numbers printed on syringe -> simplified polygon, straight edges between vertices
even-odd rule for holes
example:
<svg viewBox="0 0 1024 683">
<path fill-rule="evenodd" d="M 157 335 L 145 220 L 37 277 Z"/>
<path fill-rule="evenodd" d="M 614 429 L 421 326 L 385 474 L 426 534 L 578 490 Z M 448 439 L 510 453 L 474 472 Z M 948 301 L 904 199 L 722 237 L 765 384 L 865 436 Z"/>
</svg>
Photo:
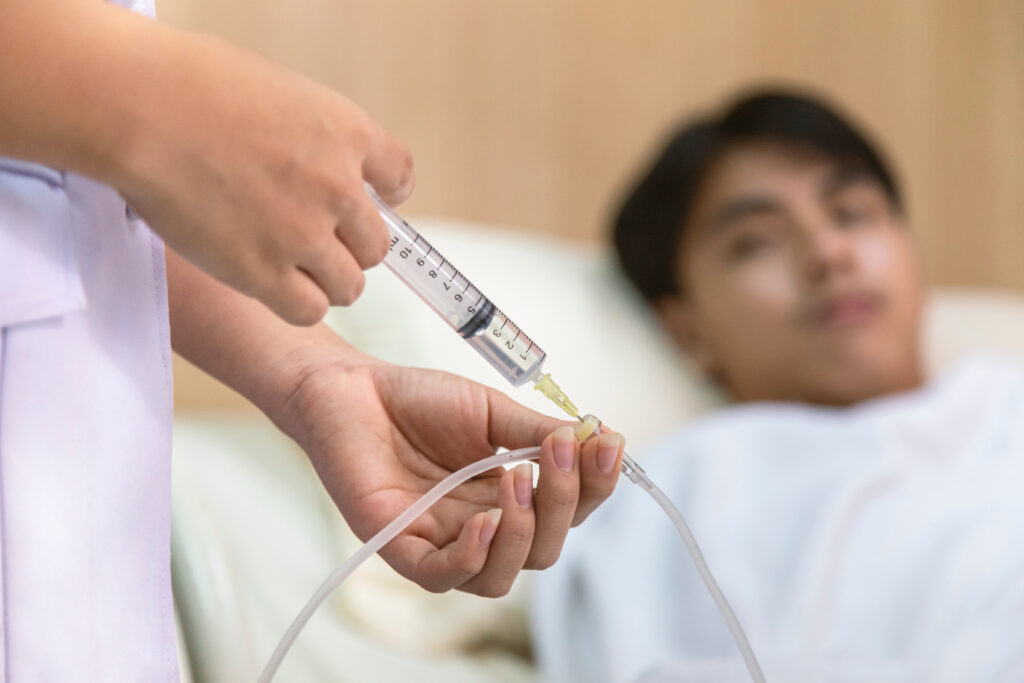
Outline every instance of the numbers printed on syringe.
<svg viewBox="0 0 1024 683">
<path fill-rule="evenodd" d="M 545 356 L 544 352 L 500 310 L 449 261 L 425 239 L 413 230 L 404 220 L 399 219 L 389 223 L 393 229 L 389 256 L 384 261 L 457 331 L 514 384 L 539 366 Z"/>
<path fill-rule="evenodd" d="M 481 293 L 477 292 L 468 279 L 463 276 L 422 237 L 413 232 L 416 236 L 413 243 L 405 243 L 397 254 L 406 261 L 416 253 L 420 254 L 415 258 L 415 264 L 421 268 L 429 268 L 426 273 L 431 279 L 438 280 L 445 293 L 456 291 L 452 297 L 456 303 L 461 304 L 467 300 L 466 295 L 470 294 L 473 299 L 473 303 L 465 306 L 465 312 L 471 316 L 477 312 L 477 307 L 484 297 Z M 401 239 L 396 235 L 392 235 L 389 250 L 394 251 L 395 247 L 399 245 Z M 430 258 L 431 254 L 435 254 L 441 259 L 439 263 L 433 263 Z M 426 252 L 417 244 L 421 241 L 425 244 Z M 404 225 L 412 232 L 412 227 L 403 221 Z M 447 279 L 439 276 L 443 274 Z"/>
</svg>

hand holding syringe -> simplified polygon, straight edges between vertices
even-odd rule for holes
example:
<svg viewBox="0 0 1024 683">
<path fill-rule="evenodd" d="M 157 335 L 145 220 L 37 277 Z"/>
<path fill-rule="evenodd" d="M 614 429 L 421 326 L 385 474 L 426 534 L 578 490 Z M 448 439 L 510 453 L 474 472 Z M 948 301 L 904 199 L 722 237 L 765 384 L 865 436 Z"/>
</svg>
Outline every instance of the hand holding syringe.
<svg viewBox="0 0 1024 683">
<path fill-rule="evenodd" d="M 581 418 L 576 407 L 547 374 L 541 374 L 546 353 L 445 258 L 367 186 L 367 192 L 375 202 L 391 234 L 391 245 L 383 262 L 515 387 L 532 380 L 536 388 L 579 422 L 577 438 L 584 441 L 600 430 L 601 422 L 591 414 Z M 327 596 L 360 564 L 383 547 L 428 508 L 460 484 L 495 467 L 536 459 L 540 448 L 529 448 L 497 454 L 474 463 L 450 475 L 373 537 L 356 553 L 329 576 L 296 618 L 281 640 L 260 678 L 260 683 L 269 682 L 300 631 Z M 765 680 L 740 624 L 710 572 L 697 544 L 682 515 L 632 458 L 623 453 L 622 471 L 632 482 L 640 486 L 665 510 L 681 536 L 701 577 L 730 629 L 752 678 L 757 683 Z"/>
</svg>

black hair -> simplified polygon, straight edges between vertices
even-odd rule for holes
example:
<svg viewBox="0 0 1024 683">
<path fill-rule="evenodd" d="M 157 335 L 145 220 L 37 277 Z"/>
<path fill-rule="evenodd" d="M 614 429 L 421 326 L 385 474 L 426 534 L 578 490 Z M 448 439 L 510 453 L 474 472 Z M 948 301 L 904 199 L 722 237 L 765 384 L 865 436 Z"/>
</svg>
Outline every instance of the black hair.
<svg viewBox="0 0 1024 683">
<path fill-rule="evenodd" d="M 825 103 L 805 95 L 773 90 L 753 93 L 738 99 L 718 115 L 691 120 L 673 135 L 647 171 L 643 173 L 622 202 L 613 222 L 613 239 L 623 272 L 648 301 L 680 293 L 675 266 L 682 232 L 689 218 L 703 181 L 718 159 L 737 144 L 754 141 L 775 142 L 819 153 L 831 161 L 867 174 L 880 184 L 897 214 L 904 211 L 897 181 L 880 153 L 867 138 Z"/>
</svg>

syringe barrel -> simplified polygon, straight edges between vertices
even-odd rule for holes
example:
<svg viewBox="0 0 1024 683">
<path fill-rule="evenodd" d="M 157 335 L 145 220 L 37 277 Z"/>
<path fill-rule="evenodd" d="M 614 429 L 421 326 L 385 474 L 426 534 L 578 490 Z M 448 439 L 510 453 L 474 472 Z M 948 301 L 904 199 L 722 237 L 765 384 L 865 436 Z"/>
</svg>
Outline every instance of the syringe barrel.
<svg viewBox="0 0 1024 683">
<path fill-rule="evenodd" d="M 367 192 L 374 201 L 388 228 L 391 238 L 385 264 L 515 387 L 539 376 L 546 354 L 512 321 L 471 283 L 461 272 L 391 208 L 367 185 Z"/>
</svg>

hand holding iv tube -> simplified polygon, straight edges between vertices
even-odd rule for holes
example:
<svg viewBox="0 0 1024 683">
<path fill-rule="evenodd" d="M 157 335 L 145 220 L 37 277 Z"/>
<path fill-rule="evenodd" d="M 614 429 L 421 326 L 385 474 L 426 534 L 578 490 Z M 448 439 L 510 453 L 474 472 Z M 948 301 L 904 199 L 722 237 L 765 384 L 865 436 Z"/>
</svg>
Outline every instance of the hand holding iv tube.
<svg viewBox="0 0 1024 683">
<path fill-rule="evenodd" d="M 548 375 L 540 374 L 547 354 L 469 281 L 460 271 L 385 203 L 367 183 L 366 190 L 375 203 L 390 232 L 391 240 L 384 263 L 515 387 L 533 380 L 536 388 L 570 415 L 580 421 L 576 436 L 582 439 L 600 429 L 600 421 L 592 415 L 581 417 L 575 406 Z M 282 638 L 261 675 L 258 683 L 269 683 L 301 630 L 328 595 L 368 557 L 382 548 L 427 508 L 461 483 L 492 467 L 536 458 L 539 449 L 523 449 L 499 454 L 467 466 L 449 476 L 424 495 L 420 500 L 378 533 L 327 578 L 296 618 Z M 647 492 L 663 509 L 676 527 L 702 579 L 734 638 L 753 681 L 763 683 L 764 676 L 740 624 L 712 575 L 691 532 L 681 514 L 634 460 L 623 453 L 622 473 Z"/>
</svg>

